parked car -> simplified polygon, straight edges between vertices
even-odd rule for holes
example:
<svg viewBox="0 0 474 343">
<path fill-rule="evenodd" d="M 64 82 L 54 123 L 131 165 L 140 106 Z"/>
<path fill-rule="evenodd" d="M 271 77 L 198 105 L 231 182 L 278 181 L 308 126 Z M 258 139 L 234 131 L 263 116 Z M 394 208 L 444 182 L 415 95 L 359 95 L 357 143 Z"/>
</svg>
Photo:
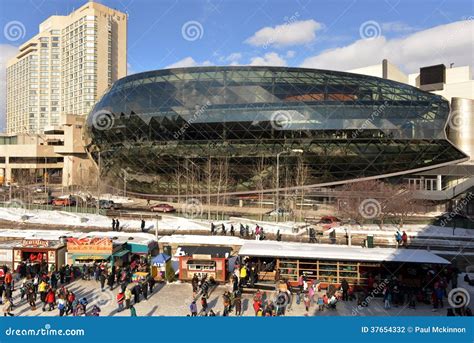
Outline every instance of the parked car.
<svg viewBox="0 0 474 343">
<path fill-rule="evenodd" d="M 75 199 L 71 197 L 66 197 L 68 198 L 56 198 L 52 200 L 52 205 L 55 206 L 74 206 L 76 205 L 76 201 Z"/>
<path fill-rule="evenodd" d="M 165 213 L 174 212 L 177 210 L 174 207 L 168 204 L 162 203 L 163 204 L 159 204 L 151 206 L 150 209 L 151 212 L 161 212 Z"/>
<path fill-rule="evenodd" d="M 109 209 L 116 210 L 121 208 L 122 207 L 121 204 L 115 202 L 111 200 L 100 200 L 99 203 L 99 208 L 102 209 Z"/>
<path fill-rule="evenodd" d="M 53 201 L 53 198 L 49 196 L 46 198 L 47 197 L 33 199 L 32 203 L 34 204 L 41 205 L 51 205 Z"/>
<path fill-rule="evenodd" d="M 293 214 L 293 213 L 291 209 L 277 208 L 278 209 L 275 209 L 266 213 L 267 215 L 274 216 L 288 216 Z"/>
</svg>

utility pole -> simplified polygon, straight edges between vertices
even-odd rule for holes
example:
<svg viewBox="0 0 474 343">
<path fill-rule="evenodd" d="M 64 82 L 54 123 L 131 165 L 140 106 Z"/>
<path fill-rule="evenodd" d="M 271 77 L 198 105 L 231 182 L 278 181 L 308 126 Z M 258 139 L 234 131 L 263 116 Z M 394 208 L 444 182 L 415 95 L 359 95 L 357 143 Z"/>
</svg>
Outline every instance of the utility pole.
<svg viewBox="0 0 474 343">
<path fill-rule="evenodd" d="M 124 189 L 123 192 L 125 198 L 126 196 L 127 180 L 128 174 L 126 170 L 124 169 L 122 169 L 123 175 L 123 185 Z"/>
</svg>

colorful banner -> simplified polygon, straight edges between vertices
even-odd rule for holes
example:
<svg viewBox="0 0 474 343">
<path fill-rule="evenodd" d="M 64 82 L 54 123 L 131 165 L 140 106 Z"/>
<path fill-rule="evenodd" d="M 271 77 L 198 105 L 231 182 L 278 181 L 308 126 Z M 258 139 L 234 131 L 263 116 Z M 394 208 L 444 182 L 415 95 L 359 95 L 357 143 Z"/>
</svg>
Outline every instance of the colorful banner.
<svg viewBox="0 0 474 343">
<path fill-rule="evenodd" d="M 95 253 L 104 254 L 113 254 L 113 248 L 112 239 L 108 238 L 94 238 L 80 238 L 82 239 L 74 238 L 68 238 L 67 247 L 68 253 L 85 254 L 91 254 Z"/>
</svg>

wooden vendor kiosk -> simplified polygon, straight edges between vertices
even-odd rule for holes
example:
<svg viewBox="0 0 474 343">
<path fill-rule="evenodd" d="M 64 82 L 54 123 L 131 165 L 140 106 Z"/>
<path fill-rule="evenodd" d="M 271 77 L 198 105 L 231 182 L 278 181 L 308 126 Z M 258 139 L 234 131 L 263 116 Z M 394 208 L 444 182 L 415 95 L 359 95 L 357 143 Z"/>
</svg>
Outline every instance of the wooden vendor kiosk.
<svg viewBox="0 0 474 343">
<path fill-rule="evenodd" d="M 33 267 L 37 265 L 41 265 L 43 262 L 47 264 L 49 272 L 52 269 L 57 270 L 59 266 L 65 264 L 65 256 L 66 248 L 65 244 L 58 240 L 28 239 L 24 239 L 21 244 L 22 245 L 13 248 L 13 268 L 16 269 L 20 263 L 26 263 Z"/>
<path fill-rule="evenodd" d="M 261 241 L 257 242 L 250 241 L 245 243 L 239 251 L 240 259 L 256 264 L 259 269 L 259 281 L 266 281 L 261 279 L 262 269 L 266 269 L 267 275 L 274 275 L 274 282 L 281 280 L 288 280 L 291 286 L 297 286 L 299 277 L 304 276 L 310 283 L 315 282 L 319 283 L 321 288 L 326 288 L 332 285 L 339 287 L 343 279 L 347 280 L 350 286 L 366 286 L 369 275 L 379 273 L 383 264 L 390 263 L 401 264 L 417 263 L 424 264 L 450 264 L 448 261 L 428 251 L 419 250 L 381 248 L 366 248 L 337 245 Z"/>
<path fill-rule="evenodd" d="M 179 257 L 179 279 L 181 280 L 190 281 L 196 274 L 200 279 L 205 275 L 210 278 L 211 277 L 217 282 L 226 282 L 227 276 L 227 260 L 232 250 L 231 248 L 219 247 L 192 247 L 180 246 L 178 250 L 182 256 Z"/>
</svg>

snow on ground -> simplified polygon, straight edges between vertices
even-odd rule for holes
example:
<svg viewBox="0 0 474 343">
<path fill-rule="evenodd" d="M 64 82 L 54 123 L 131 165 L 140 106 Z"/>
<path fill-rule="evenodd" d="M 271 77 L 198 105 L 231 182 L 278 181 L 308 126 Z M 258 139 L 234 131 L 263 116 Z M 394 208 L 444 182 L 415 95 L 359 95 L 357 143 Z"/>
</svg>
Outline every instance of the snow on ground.
<svg viewBox="0 0 474 343">
<path fill-rule="evenodd" d="M 86 227 L 94 227 L 111 228 L 111 218 L 102 215 L 94 214 L 73 213 L 63 211 L 31 210 L 20 208 L 0 208 L 0 219 L 24 223 Z M 256 225 L 263 227 L 266 233 L 276 233 L 279 229 L 281 234 L 290 235 L 306 235 L 305 223 L 291 222 L 284 222 L 280 223 L 250 220 L 243 218 L 233 217 L 225 221 L 213 221 L 218 232 L 220 232 L 220 225 L 224 223 L 228 232 L 232 223 L 237 235 L 241 224 L 246 225 L 253 231 Z M 410 224 L 403 227 L 410 238 L 426 239 L 435 238 L 474 238 L 474 230 L 458 228 L 453 232 L 453 228 L 428 225 Z M 162 219 L 158 221 L 158 230 L 165 230 L 172 234 L 181 231 L 210 231 L 210 221 L 161 214 Z M 398 226 L 392 225 L 385 225 L 382 229 L 377 225 L 344 225 L 334 228 L 337 234 L 345 234 L 346 230 L 350 229 L 352 235 L 366 235 L 371 234 L 391 240 L 395 243 L 394 236 Z M 122 229 L 133 231 L 140 231 L 140 219 L 129 219 L 121 218 L 120 223 Z M 155 231 L 156 220 L 146 219 L 146 231 Z M 141 214 L 137 213 L 138 218 Z"/>
</svg>

